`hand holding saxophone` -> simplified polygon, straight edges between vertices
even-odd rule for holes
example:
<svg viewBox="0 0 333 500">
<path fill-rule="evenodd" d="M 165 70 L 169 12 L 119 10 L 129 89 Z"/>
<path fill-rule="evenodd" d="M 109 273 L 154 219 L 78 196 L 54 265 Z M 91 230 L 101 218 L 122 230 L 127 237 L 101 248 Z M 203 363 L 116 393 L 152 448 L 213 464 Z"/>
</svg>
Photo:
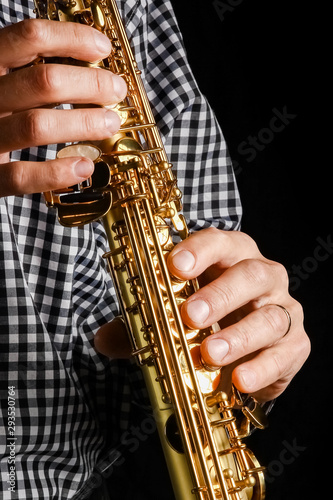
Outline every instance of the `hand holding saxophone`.
<svg viewBox="0 0 333 500">
<path fill-rule="evenodd" d="M 189 298 L 181 310 L 184 323 L 193 328 L 203 328 L 216 322 L 220 322 L 221 330 L 204 340 L 201 346 L 201 355 L 205 364 L 214 367 L 219 367 L 235 363 L 233 374 L 233 381 L 236 387 L 243 392 L 253 394 L 258 400 L 265 401 L 274 399 L 285 389 L 305 361 L 310 352 L 310 343 L 303 326 L 303 313 L 301 305 L 288 294 L 288 276 L 282 265 L 264 258 L 259 251 L 254 241 L 244 233 L 220 231 L 213 228 L 194 234 L 176 246 L 168 260 L 170 272 L 183 280 L 201 276 L 202 288 Z"/>
<path fill-rule="evenodd" d="M 204 328 L 216 322 L 220 324 L 221 330 L 206 339 L 201 346 L 201 356 L 207 366 L 218 367 L 234 364 L 233 381 L 236 387 L 243 392 L 253 394 L 258 400 L 265 401 L 271 400 L 281 394 L 304 363 L 310 352 L 310 343 L 303 326 L 303 313 L 301 305 L 288 294 L 288 275 L 281 264 L 263 258 L 254 241 L 244 233 L 220 231 L 212 228 L 195 233 L 175 247 L 168 260 L 169 272 L 182 279 L 190 279 L 200 277 L 202 288 L 189 298 L 181 310 L 183 322 L 192 328 Z M 114 357 L 127 357 L 130 353 L 130 348 L 125 335 L 120 335 L 121 324 L 117 319 L 114 324 L 106 325 L 100 329 L 95 340 L 95 347 L 105 354 Z M 117 335 L 118 342 L 116 346 L 113 334 Z"/>
<path fill-rule="evenodd" d="M 107 37 L 96 30 L 76 23 L 61 23 L 44 20 L 27 20 L 0 30 L 0 171 L 1 179 L 0 196 L 27 194 L 61 188 L 82 181 L 90 176 L 94 167 L 92 161 L 86 158 L 67 158 L 47 161 L 43 163 L 31 162 L 9 162 L 9 152 L 24 148 L 71 141 L 94 140 L 104 139 L 119 130 L 120 122 L 118 115 L 112 111 L 99 107 L 85 109 L 83 104 L 115 104 L 126 96 L 126 85 L 123 79 L 109 72 L 91 68 L 60 64 L 32 64 L 39 57 L 70 57 L 85 61 L 99 60 L 110 53 L 110 43 Z M 80 109 L 62 110 L 52 108 L 57 103 L 72 103 L 80 105 Z"/>
</svg>

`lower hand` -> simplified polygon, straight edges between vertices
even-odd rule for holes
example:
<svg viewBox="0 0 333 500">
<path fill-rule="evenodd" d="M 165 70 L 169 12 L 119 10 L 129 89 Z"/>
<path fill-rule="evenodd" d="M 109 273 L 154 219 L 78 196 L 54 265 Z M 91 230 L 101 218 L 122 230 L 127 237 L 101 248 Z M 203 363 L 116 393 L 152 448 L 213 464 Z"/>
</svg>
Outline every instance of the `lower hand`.
<svg viewBox="0 0 333 500">
<path fill-rule="evenodd" d="M 219 321 L 221 330 L 206 338 L 201 345 L 201 355 L 205 364 L 214 367 L 236 364 L 232 376 L 233 383 L 240 391 L 254 395 L 260 401 L 272 400 L 282 393 L 305 361 L 310 351 L 310 343 L 303 326 L 303 311 L 301 305 L 288 294 L 288 274 L 282 265 L 264 258 L 253 240 L 244 233 L 233 231 L 227 232 L 212 228 L 195 233 L 175 247 L 168 260 L 169 268 L 172 274 L 182 279 L 191 279 L 199 276 L 202 287 L 186 301 L 181 310 L 183 322 L 192 328 L 204 328 Z"/>
<path fill-rule="evenodd" d="M 183 304 L 181 311 L 183 322 L 191 328 L 202 329 L 219 321 L 221 329 L 203 341 L 201 348 L 201 355 L 204 363 L 215 368 L 235 364 L 232 376 L 233 382 L 240 391 L 254 395 L 260 401 L 272 400 L 282 393 L 305 361 L 310 351 L 310 343 L 303 326 L 303 313 L 301 305 L 288 294 L 288 275 L 283 266 L 262 256 L 253 240 L 242 232 L 227 232 L 211 228 L 206 230 L 199 231 L 177 245 L 169 255 L 168 266 L 171 273 L 183 280 L 193 279 L 199 277 L 202 287 Z M 111 357 L 127 357 L 131 354 L 129 345 L 122 335 L 122 324 L 117 320 L 110 324 L 104 325 L 96 335 L 95 346 L 98 351 Z"/>
</svg>

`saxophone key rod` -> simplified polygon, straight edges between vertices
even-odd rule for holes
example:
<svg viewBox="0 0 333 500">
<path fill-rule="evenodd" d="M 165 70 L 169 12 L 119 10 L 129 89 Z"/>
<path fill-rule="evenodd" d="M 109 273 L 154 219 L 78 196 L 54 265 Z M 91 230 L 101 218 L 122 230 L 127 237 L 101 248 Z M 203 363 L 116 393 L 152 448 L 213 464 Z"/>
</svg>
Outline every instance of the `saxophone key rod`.
<svg viewBox="0 0 333 500">
<path fill-rule="evenodd" d="M 147 222 L 152 237 L 155 242 L 155 250 L 158 256 L 160 264 L 160 270 L 166 285 L 167 294 L 172 307 L 181 345 L 191 377 L 201 418 L 201 423 L 204 428 L 205 436 L 208 442 L 212 457 L 217 478 L 221 489 L 227 498 L 228 492 L 228 488 L 223 475 L 217 451 L 205 409 L 203 397 L 198 383 L 192 358 L 184 331 L 184 327 L 180 317 L 180 312 L 174 296 L 172 292 L 172 286 L 170 277 L 167 269 L 162 250 L 159 244 L 159 239 L 151 212 L 151 208 L 146 199 L 142 201 L 145 208 Z M 192 406 L 179 362 L 175 362 L 174 367 L 184 402 L 184 406 L 191 430 L 191 437 L 195 444 L 198 458 L 200 462 L 207 486 L 210 499 L 214 500 L 214 488 L 210 476 L 204 451 L 202 448 L 201 439 L 195 416 L 192 410 Z M 173 343 L 173 337 L 170 333 L 169 342 L 172 352 L 174 361 L 178 361 L 178 355 Z M 166 331 L 168 331 L 169 323 L 169 319 L 165 318 L 165 325 Z M 137 217 L 137 222 L 141 224 L 141 217 Z M 154 266 L 152 262 L 152 274 L 154 277 Z M 161 291 L 157 283 L 156 292 Z"/>
</svg>

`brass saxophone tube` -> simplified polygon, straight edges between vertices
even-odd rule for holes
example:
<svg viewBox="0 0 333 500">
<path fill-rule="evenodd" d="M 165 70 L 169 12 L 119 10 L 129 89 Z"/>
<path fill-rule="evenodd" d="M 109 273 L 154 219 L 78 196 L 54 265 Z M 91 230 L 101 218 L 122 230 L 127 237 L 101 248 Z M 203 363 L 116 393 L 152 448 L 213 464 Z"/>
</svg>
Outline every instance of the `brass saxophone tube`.
<svg viewBox="0 0 333 500">
<path fill-rule="evenodd" d="M 166 262 L 167 256 L 174 246 L 171 230 L 184 239 L 189 234 L 181 208 L 181 196 L 147 97 L 115 0 L 34 0 L 38 17 L 61 22 L 77 22 L 88 24 L 107 35 L 111 41 L 112 51 L 108 59 L 87 65 L 111 71 L 123 77 L 127 83 L 128 93 L 127 98 L 113 109 L 119 114 L 122 123 L 118 133 L 106 140 L 95 143 L 75 143 L 61 150 L 57 156 L 87 156 L 95 162 L 95 172 L 87 182 L 61 190 L 45 193 L 46 204 L 57 209 L 60 223 L 66 226 L 78 226 L 102 219 L 109 244 L 109 251 L 105 254 L 116 291 L 122 316 L 128 331 L 135 359 L 143 372 L 175 495 L 176 500 L 195 498 L 199 500 L 263 500 L 265 496 L 263 469 L 242 440 L 249 432 L 250 423 L 258 427 L 264 427 L 259 404 L 252 398 L 244 398 L 233 385 L 227 369 L 212 372 L 194 361 L 193 354 L 205 337 L 213 333 L 214 327 L 203 330 L 190 330 L 183 324 L 180 313 L 180 305 L 199 288 L 197 281 L 183 282 L 170 275 Z M 244 418 L 236 420 L 236 411 Z"/>
</svg>

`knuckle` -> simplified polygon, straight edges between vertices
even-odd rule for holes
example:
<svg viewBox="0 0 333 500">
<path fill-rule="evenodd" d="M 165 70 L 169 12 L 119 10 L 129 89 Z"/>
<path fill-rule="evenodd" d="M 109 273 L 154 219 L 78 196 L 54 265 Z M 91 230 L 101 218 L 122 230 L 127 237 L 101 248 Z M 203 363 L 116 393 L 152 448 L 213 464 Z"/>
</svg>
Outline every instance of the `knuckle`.
<svg viewBox="0 0 333 500">
<path fill-rule="evenodd" d="M 276 262 L 269 261 L 271 265 L 274 269 L 275 273 L 283 287 L 288 290 L 289 284 L 289 278 L 287 270 L 283 264 Z"/>
<path fill-rule="evenodd" d="M 37 19 L 26 19 L 21 22 L 19 27 L 20 29 L 22 38 L 32 46 L 40 47 L 44 43 L 45 39 L 46 32 L 44 28 L 44 23 Z"/>
<path fill-rule="evenodd" d="M 236 233 L 238 234 L 243 245 L 254 254 L 256 254 L 261 255 L 261 254 L 255 241 L 246 233 L 239 231 Z"/>
<path fill-rule="evenodd" d="M 232 326 L 233 333 L 228 340 L 230 348 L 229 351 L 232 357 L 236 355 L 240 357 L 253 351 L 252 347 L 255 341 L 255 331 L 248 327 L 243 326 L 242 323 L 238 323 Z"/>
<path fill-rule="evenodd" d="M 218 235 L 222 238 L 225 238 L 227 233 L 228 232 L 222 231 L 213 226 L 209 227 L 204 230 L 206 234 L 210 234 L 214 235 L 214 234 Z"/>
<path fill-rule="evenodd" d="M 307 336 L 309 335 L 305 335 L 304 337 L 303 344 L 303 348 L 304 360 L 306 360 L 309 356 L 311 352 L 311 342 L 309 337 Z"/>
<path fill-rule="evenodd" d="M 43 137 L 45 126 L 42 119 L 42 113 L 38 110 L 28 110 L 22 119 L 21 124 L 22 129 L 21 131 L 23 136 L 28 143 L 32 145 L 40 145 L 43 141 Z"/>
<path fill-rule="evenodd" d="M 105 95 L 106 91 L 105 78 L 105 74 L 106 72 L 94 69 L 91 73 L 91 83 L 93 87 L 93 91 L 95 95 L 100 97 L 101 102 L 105 100 L 101 97 Z"/>
<path fill-rule="evenodd" d="M 75 23 L 72 28 L 70 33 L 71 39 L 71 43 L 79 47 L 85 44 L 87 36 L 86 26 L 78 23 Z"/>
<path fill-rule="evenodd" d="M 217 280 L 210 283 L 211 294 L 210 295 L 210 301 L 211 309 L 215 311 L 220 309 L 222 304 L 224 308 L 229 309 L 232 304 L 234 304 L 236 297 L 236 293 L 234 289 L 224 283 L 225 284 L 219 283 Z"/>
<path fill-rule="evenodd" d="M 297 301 L 293 299 L 292 308 L 292 321 L 296 321 L 303 326 L 304 320 L 304 311 L 302 305 Z"/>
<path fill-rule="evenodd" d="M 94 113 L 85 112 L 84 114 L 83 112 L 81 123 L 83 127 L 83 132 L 88 134 L 88 136 L 94 133 L 98 127 L 97 127 Z"/>
<path fill-rule="evenodd" d="M 280 381 L 285 380 L 291 378 L 291 369 L 292 363 L 287 353 L 286 353 L 282 360 L 282 358 L 278 352 L 273 352 L 271 356 L 271 363 L 273 364 L 275 373 L 275 381 L 279 380 Z"/>
<path fill-rule="evenodd" d="M 93 72 L 96 73 L 96 74 L 93 80 L 93 81 L 96 85 L 98 93 L 102 93 L 104 85 L 104 75 L 98 70 Z"/>
<path fill-rule="evenodd" d="M 288 319 L 285 313 L 281 308 L 274 305 L 269 305 L 261 309 L 262 314 L 265 321 L 269 328 L 273 331 L 283 334 L 287 331 L 288 325 Z"/>
<path fill-rule="evenodd" d="M 27 179 L 26 178 L 26 170 L 23 166 L 23 163 L 19 162 L 15 162 L 10 169 L 6 180 L 7 188 L 10 193 L 16 194 L 20 194 L 24 192 L 24 188 L 26 184 Z"/>
<path fill-rule="evenodd" d="M 49 64 L 40 64 L 32 67 L 32 81 L 31 83 L 33 91 L 35 92 L 37 96 L 41 96 L 44 100 L 51 101 L 57 100 L 57 95 L 61 87 L 61 83 L 59 80 L 59 71 L 56 66 Z"/>
<path fill-rule="evenodd" d="M 68 183 L 69 175 L 70 173 L 63 168 L 61 164 L 61 162 L 49 162 L 47 172 L 47 181 L 50 186 L 54 189 L 62 187 Z"/>
<path fill-rule="evenodd" d="M 241 233 L 237 231 L 231 231 L 223 230 L 219 229 L 214 226 L 212 226 L 204 230 L 207 235 L 211 238 L 215 238 L 221 247 L 222 248 L 229 248 L 232 243 L 233 238 L 236 236 L 236 237 L 240 237 Z"/>
<path fill-rule="evenodd" d="M 298 359 L 303 362 L 305 361 L 310 354 L 311 350 L 311 341 L 304 328 L 302 322 L 300 327 L 296 333 L 294 343 L 295 341 L 295 349 L 297 350 L 298 354 Z"/>
<path fill-rule="evenodd" d="M 248 259 L 243 261 L 243 271 L 246 281 L 253 286 L 262 288 L 267 289 L 271 279 L 271 274 L 270 269 L 267 263 L 260 259 Z"/>
<path fill-rule="evenodd" d="M 311 343 L 310 339 L 306 333 L 304 331 L 304 334 L 301 341 L 299 343 L 300 355 L 301 359 L 306 360 L 310 354 L 311 350 Z"/>
<path fill-rule="evenodd" d="M 279 380 L 275 382 L 269 386 L 260 391 L 256 396 L 259 400 L 266 401 L 271 401 L 275 399 L 280 395 L 283 393 L 290 383 L 291 379 L 287 378 L 288 379 Z"/>
</svg>

